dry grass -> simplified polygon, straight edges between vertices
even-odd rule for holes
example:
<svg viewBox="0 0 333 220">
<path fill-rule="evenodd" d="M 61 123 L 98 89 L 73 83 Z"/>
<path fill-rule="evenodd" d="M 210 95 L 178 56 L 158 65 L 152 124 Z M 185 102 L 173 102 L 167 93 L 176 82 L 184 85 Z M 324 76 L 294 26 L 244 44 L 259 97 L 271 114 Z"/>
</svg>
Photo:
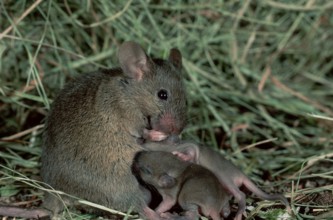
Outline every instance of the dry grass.
<svg viewBox="0 0 333 220">
<path fill-rule="evenodd" d="M 1 173 L 0 184 L 1 200 L 26 206 L 39 205 L 42 192 L 36 187 L 19 178 L 19 174 L 38 180 L 42 125 L 53 98 L 66 81 L 84 72 L 117 65 L 115 53 L 119 44 L 125 40 L 135 40 L 156 57 L 166 57 L 170 48 L 177 47 L 181 50 L 184 58 L 184 69 L 189 99 L 189 124 L 184 134 L 184 138 L 196 140 L 219 149 L 247 174 L 267 191 L 284 192 L 290 199 L 297 219 L 314 219 L 318 216 L 332 216 L 333 202 L 332 158 L 333 98 L 333 3 L 329 0 L 301 0 L 293 1 L 277 0 L 211 1 L 206 3 L 195 1 L 133 1 L 40 1 L 11 1 L 5 0 L 0 2 L 0 148 Z M 251 211 L 247 210 L 249 219 L 271 218 L 275 220 L 279 206 L 266 202 L 248 200 L 247 205 L 256 207 Z M 89 216 L 73 214 L 73 219 L 83 219 Z M 14 170 L 19 173 L 14 173 L 6 168 Z"/>
</svg>

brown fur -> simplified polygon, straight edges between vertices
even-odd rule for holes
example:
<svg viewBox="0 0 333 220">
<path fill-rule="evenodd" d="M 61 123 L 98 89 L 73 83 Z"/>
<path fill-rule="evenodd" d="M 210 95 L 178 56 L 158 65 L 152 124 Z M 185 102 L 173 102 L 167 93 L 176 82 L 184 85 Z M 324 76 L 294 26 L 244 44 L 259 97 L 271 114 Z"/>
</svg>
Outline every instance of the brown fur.
<svg viewBox="0 0 333 220">
<path fill-rule="evenodd" d="M 131 208 L 148 218 L 155 217 L 147 207 L 144 194 L 140 189 L 138 182 L 131 172 L 131 164 L 136 153 L 142 149 L 137 140 L 143 137 L 144 129 L 163 133 L 166 137 L 170 134 L 179 134 L 184 127 L 186 118 L 185 97 L 185 92 L 180 73 L 181 63 L 181 55 L 177 49 L 171 49 L 168 61 L 149 58 L 138 44 L 131 42 L 127 42 L 121 45 L 118 56 L 121 68 L 81 75 L 78 79 L 68 83 L 55 100 L 47 119 L 42 157 L 41 173 L 43 180 L 54 188 L 76 196 L 114 209 L 126 211 Z M 45 207 L 55 212 L 59 212 L 64 208 L 54 195 L 46 194 Z M 168 100 L 163 100 L 158 97 L 158 93 L 162 88 L 168 92 Z M 167 115 L 168 123 L 163 125 L 165 115 Z"/>
</svg>

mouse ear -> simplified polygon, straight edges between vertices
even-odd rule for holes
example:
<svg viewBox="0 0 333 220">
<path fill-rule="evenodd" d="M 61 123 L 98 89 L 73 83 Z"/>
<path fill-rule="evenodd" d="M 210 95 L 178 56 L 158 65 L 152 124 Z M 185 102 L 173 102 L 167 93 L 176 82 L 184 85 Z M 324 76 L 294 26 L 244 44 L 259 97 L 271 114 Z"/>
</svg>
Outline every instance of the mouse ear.
<svg viewBox="0 0 333 220">
<path fill-rule="evenodd" d="M 184 147 L 183 149 L 172 151 L 172 154 L 176 156 L 181 159 L 181 160 L 190 162 L 194 163 L 198 163 L 199 153 L 199 148 L 198 146 L 194 144 L 190 144 L 188 147 Z"/>
<path fill-rule="evenodd" d="M 167 174 L 164 174 L 160 176 L 159 179 L 158 183 L 159 187 L 164 188 L 169 188 L 173 187 L 176 183 L 176 179 Z"/>
<path fill-rule="evenodd" d="M 172 48 L 170 51 L 169 58 L 169 60 L 176 68 L 181 69 L 182 65 L 182 56 L 180 51 L 176 48 Z"/>
<path fill-rule="evenodd" d="M 139 44 L 130 41 L 128 42 L 124 42 L 120 47 L 118 51 L 118 57 L 120 64 L 121 67 L 125 75 L 131 78 L 133 78 L 139 81 L 143 78 L 144 73 L 148 71 L 149 69 L 149 65 L 148 58 L 146 54 Z"/>
</svg>

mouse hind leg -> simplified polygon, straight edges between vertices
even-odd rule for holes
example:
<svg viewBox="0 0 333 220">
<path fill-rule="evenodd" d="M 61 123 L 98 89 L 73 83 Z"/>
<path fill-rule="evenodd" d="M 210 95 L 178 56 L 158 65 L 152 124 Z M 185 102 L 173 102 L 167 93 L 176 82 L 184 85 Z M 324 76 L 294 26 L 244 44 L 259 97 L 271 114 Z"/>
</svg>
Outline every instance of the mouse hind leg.
<svg viewBox="0 0 333 220">
<path fill-rule="evenodd" d="M 56 195 L 52 193 L 46 192 L 45 195 L 44 200 L 42 206 L 46 209 L 52 212 L 54 216 L 56 216 L 62 212 L 64 210 L 66 201 L 62 201 L 62 197 Z"/>
<path fill-rule="evenodd" d="M 246 207 L 246 197 L 244 193 L 237 188 L 239 187 L 234 187 L 230 189 L 229 187 L 228 191 L 234 196 L 238 203 L 238 209 L 235 218 L 235 220 L 242 220 L 242 216 L 245 211 Z"/>
<path fill-rule="evenodd" d="M 197 205 L 193 204 L 194 205 L 189 205 L 185 208 L 183 209 L 186 210 L 184 214 L 184 217 L 188 217 L 185 219 L 194 220 L 199 220 L 199 215 L 200 217 L 198 209 L 199 207 Z"/>
<path fill-rule="evenodd" d="M 179 205 L 181 206 L 184 211 L 184 216 L 180 216 L 185 218 L 184 219 L 184 220 L 199 220 L 199 206 L 197 204 L 185 202 L 179 201 Z M 183 220 L 183 219 L 179 219 L 179 220 Z"/>
<path fill-rule="evenodd" d="M 230 207 L 229 202 L 223 207 L 221 212 L 223 217 L 226 218 L 230 215 L 231 211 Z"/>
</svg>

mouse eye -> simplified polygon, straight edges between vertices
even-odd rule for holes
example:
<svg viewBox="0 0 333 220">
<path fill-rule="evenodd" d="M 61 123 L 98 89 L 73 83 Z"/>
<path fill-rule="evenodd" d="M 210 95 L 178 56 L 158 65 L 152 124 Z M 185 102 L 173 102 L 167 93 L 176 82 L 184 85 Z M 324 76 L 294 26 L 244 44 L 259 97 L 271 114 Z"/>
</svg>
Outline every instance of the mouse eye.
<svg viewBox="0 0 333 220">
<path fill-rule="evenodd" d="M 163 89 L 162 89 L 160 90 L 159 90 L 157 94 L 159 98 L 159 99 L 163 100 L 167 100 L 168 98 L 168 94 L 167 90 Z"/>
</svg>

